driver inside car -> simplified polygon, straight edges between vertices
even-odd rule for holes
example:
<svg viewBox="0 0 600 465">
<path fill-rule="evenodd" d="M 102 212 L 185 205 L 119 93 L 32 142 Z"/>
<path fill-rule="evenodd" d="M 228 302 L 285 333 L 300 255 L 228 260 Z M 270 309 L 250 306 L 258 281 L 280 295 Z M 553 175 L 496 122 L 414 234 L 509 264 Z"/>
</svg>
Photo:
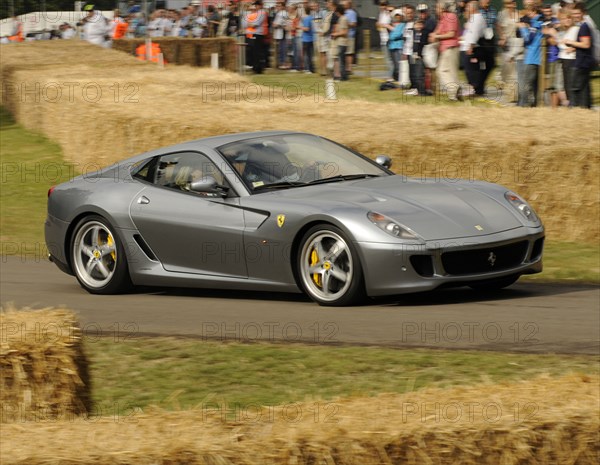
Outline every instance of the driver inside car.
<svg viewBox="0 0 600 465">
<path fill-rule="evenodd" d="M 288 148 L 278 144 L 273 143 L 268 145 L 261 144 L 260 146 L 248 146 L 241 150 L 231 156 L 233 165 L 236 170 L 244 180 L 248 184 L 253 188 L 275 183 L 286 182 L 309 182 L 320 178 L 319 171 L 319 167 L 317 163 L 312 163 L 304 167 L 299 166 L 298 164 L 290 161 L 283 151 Z"/>
</svg>

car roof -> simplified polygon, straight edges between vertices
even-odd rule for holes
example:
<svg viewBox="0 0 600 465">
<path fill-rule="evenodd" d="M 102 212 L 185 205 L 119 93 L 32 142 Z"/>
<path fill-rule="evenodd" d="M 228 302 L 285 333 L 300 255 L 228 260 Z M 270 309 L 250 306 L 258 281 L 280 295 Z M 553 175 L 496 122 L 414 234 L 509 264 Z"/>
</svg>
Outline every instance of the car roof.
<svg viewBox="0 0 600 465">
<path fill-rule="evenodd" d="M 298 133 L 294 131 L 285 131 L 280 130 L 276 131 L 262 131 L 238 133 L 215 136 L 189 141 L 171 146 L 158 149 L 159 152 L 164 152 L 184 150 L 206 148 L 210 148 L 215 149 L 226 144 L 239 141 L 261 137 L 267 137 L 279 135 L 291 134 Z"/>
<path fill-rule="evenodd" d="M 129 166 L 140 161 L 154 157 L 170 153 L 189 150 L 193 150 L 200 151 L 208 149 L 215 149 L 229 143 L 261 137 L 266 137 L 290 134 L 298 134 L 313 135 L 297 131 L 281 130 L 272 130 L 270 131 L 263 131 L 236 133 L 209 137 L 189 141 L 169 146 L 160 147 L 134 156 L 120 161 L 110 166 L 101 169 L 95 173 L 88 173 L 88 177 L 95 174 L 112 175 L 116 172 L 120 176 L 126 176 L 130 169 L 124 170 L 120 170 L 119 166 Z"/>
</svg>

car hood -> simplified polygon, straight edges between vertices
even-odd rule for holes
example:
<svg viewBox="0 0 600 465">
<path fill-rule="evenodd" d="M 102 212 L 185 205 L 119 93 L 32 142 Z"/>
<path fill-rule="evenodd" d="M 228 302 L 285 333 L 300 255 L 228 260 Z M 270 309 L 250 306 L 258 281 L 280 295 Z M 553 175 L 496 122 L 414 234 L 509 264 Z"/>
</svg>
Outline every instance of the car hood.
<svg viewBox="0 0 600 465">
<path fill-rule="evenodd" d="M 508 204 L 504 205 L 501 186 L 495 186 L 497 200 L 490 194 L 482 192 L 482 186 L 488 184 L 464 181 L 454 183 L 432 180 L 410 179 L 400 176 L 388 176 L 355 181 L 344 181 L 277 191 L 278 199 L 291 204 L 296 202 L 309 203 L 323 212 L 335 215 L 336 209 L 346 210 L 350 207 L 361 215 L 369 211 L 381 213 L 410 228 L 426 240 L 446 239 L 483 236 L 524 226 Z"/>
</svg>

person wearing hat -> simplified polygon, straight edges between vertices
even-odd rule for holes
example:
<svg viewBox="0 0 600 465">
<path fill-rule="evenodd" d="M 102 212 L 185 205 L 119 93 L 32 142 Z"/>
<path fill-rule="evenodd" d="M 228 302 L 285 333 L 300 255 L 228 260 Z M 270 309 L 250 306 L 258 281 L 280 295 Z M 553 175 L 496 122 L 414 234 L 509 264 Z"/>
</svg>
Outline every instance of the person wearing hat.
<svg viewBox="0 0 600 465">
<path fill-rule="evenodd" d="M 95 5 L 91 3 L 84 4 L 83 10 L 87 15 L 82 19 L 83 27 L 83 38 L 87 41 L 95 45 L 98 45 L 106 48 L 110 47 L 110 39 L 111 27 L 106 19 L 99 10 L 95 10 Z"/>
<path fill-rule="evenodd" d="M 421 51 L 429 42 L 429 36 L 436 29 L 437 21 L 431 17 L 428 5 L 426 4 L 420 4 L 417 6 L 418 20 L 423 21 L 423 28 L 420 33 L 420 43 L 416 45 Z M 425 67 L 424 70 L 424 74 L 423 78 L 425 85 L 426 95 L 433 95 L 432 89 L 435 88 L 434 79 L 435 74 L 431 68 Z"/>
</svg>

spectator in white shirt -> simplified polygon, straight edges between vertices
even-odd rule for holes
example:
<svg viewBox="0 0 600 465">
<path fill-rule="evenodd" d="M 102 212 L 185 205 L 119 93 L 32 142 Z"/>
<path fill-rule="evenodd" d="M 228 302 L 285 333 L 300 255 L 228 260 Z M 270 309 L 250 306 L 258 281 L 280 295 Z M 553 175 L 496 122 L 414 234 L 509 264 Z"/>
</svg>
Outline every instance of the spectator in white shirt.
<svg viewBox="0 0 600 465">
<path fill-rule="evenodd" d="M 83 11 L 87 11 L 87 15 L 83 20 L 83 35 L 85 40 L 95 45 L 98 45 L 107 48 L 110 46 L 110 37 L 111 27 L 104 16 L 98 10 L 94 10 L 94 4 L 86 4 Z"/>
<path fill-rule="evenodd" d="M 460 43 L 460 48 L 462 60 L 468 82 L 474 89 L 475 95 L 482 96 L 484 92 L 481 88 L 481 62 L 478 47 L 479 39 L 483 36 L 486 26 L 486 22 L 479 10 L 479 3 L 476 1 L 471 1 L 466 4 L 464 13 L 465 19 L 463 34 Z"/>
<path fill-rule="evenodd" d="M 383 56 L 390 75 L 392 74 L 393 68 L 390 52 L 388 48 L 389 32 L 387 26 L 391 24 L 391 15 L 388 9 L 388 4 L 387 0 L 381 0 L 379 4 L 380 10 L 376 26 L 380 35 L 380 45 Z"/>
</svg>

